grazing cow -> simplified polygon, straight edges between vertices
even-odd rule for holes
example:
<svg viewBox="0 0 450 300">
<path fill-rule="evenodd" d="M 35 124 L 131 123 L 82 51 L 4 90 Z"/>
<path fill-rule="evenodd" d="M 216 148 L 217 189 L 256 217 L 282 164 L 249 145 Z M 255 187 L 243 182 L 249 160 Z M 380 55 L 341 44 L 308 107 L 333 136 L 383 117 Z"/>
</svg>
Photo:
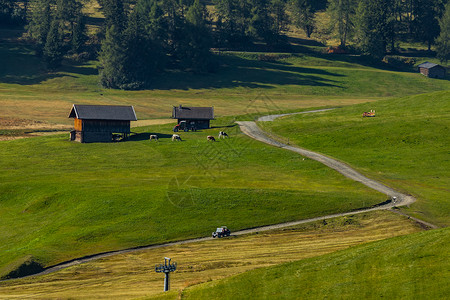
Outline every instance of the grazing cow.
<svg viewBox="0 0 450 300">
<path fill-rule="evenodd" d="M 175 134 L 173 134 L 172 137 L 172 141 L 182 141 L 181 137 L 179 135 Z"/>
<path fill-rule="evenodd" d="M 220 131 L 219 134 L 218 138 L 220 139 L 223 138 L 228 138 L 229 137 L 227 133 L 226 132 Z"/>
<path fill-rule="evenodd" d="M 150 140 L 155 139 L 153 140 L 158 141 L 158 136 L 156 135 L 150 135 Z"/>
<path fill-rule="evenodd" d="M 207 136 L 207 141 L 210 141 L 215 142 L 215 138 L 212 136 Z"/>
</svg>

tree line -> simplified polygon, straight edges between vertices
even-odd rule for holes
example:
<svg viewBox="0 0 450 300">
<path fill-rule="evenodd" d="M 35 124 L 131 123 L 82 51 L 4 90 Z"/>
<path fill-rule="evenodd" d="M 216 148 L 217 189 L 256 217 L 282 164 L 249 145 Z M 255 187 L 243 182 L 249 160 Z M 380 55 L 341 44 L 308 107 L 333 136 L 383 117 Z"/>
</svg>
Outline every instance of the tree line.
<svg viewBox="0 0 450 300">
<path fill-rule="evenodd" d="M 351 46 L 361 53 L 379 58 L 390 52 L 396 52 L 399 42 L 418 42 L 427 45 L 429 50 L 434 43 L 439 58 L 444 61 L 449 59 L 450 5 L 447 0 L 212 0 L 207 10 L 204 0 L 97 0 L 105 17 L 99 37 L 100 48 L 87 48 L 86 16 L 82 8 L 90 0 L 0 0 L 0 24 L 18 24 L 25 22 L 28 34 L 35 44 L 37 53 L 43 57 L 50 68 L 58 68 L 64 55 L 84 53 L 89 50 L 98 55 L 100 63 L 99 72 L 101 85 L 110 88 L 135 89 L 147 86 L 155 74 L 171 69 L 200 73 L 217 71 L 217 63 L 210 49 L 215 48 L 243 49 L 256 43 L 275 48 L 288 45 L 285 33 L 290 25 L 302 29 L 309 38 L 318 29 L 317 12 L 324 13 L 328 16 L 327 32 L 339 40 L 341 49 Z"/>
</svg>

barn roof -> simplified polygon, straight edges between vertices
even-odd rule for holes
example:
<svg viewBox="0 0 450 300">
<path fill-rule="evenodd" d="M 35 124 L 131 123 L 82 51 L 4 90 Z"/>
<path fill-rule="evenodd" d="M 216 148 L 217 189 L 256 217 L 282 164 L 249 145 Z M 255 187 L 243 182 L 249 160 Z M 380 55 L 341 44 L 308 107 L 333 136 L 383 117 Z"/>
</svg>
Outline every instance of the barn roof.
<svg viewBox="0 0 450 300">
<path fill-rule="evenodd" d="M 69 118 L 85 119 L 96 120 L 109 120 L 132 121 L 137 121 L 137 119 L 133 106 L 126 106 L 104 105 L 80 105 L 74 104 L 69 115 Z"/>
<path fill-rule="evenodd" d="M 430 69 L 437 66 L 441 66 L 439 65 L 434 63 L 426 62 L 424 63 L 423 63 L 419 65 L 418 64 L 418 68 L 421 68 Z"/>
<path fill-rule="evenodd" d="M 179 106 L 175 106 L 173 107 L 172 118 L 177 119 L 195 119 L 210 120 L 214 119 L 214 108 L 212 107 L 185 107 L 181 105 Z"/>
</svg>

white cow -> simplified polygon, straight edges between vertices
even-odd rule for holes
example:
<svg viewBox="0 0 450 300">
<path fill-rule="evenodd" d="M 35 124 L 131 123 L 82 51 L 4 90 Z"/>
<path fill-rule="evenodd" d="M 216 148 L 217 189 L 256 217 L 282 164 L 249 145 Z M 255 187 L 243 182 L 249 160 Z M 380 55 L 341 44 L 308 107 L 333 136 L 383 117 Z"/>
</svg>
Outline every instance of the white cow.
<svg viewBox="0 0 450 300">
<path fill-rule="evenodd" d="M 179 135 L 175 134 L 173 134 L 172 137 L 172 141 L 182 141 L 181 137 Z"/>
</svg>

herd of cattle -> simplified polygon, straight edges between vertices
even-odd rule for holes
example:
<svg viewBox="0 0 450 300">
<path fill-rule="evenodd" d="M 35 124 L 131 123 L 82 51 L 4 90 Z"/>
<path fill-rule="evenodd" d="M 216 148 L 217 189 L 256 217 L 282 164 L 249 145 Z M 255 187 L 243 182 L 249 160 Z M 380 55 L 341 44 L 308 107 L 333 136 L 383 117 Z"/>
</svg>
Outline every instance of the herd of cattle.
<svg viewBox="0 0 450 300">
<path fill-rule="evenodd" d="M 218 137 L 218 139 L 224 138 L 228 138 L 229 137 L 227 133 L 223 131 L 220 131 Z M 182 141 L 181 137 L 177 134 L 173 134 L 172 137 L 172 141 Z M 207 141 L 215 142 L 216 140 L 214 136 L 210 135 L 207 136 Z M 150 138 L 148 139 L 158 141 L 159 138 L 158 135 L 150 135 Z"/>
</svg>

